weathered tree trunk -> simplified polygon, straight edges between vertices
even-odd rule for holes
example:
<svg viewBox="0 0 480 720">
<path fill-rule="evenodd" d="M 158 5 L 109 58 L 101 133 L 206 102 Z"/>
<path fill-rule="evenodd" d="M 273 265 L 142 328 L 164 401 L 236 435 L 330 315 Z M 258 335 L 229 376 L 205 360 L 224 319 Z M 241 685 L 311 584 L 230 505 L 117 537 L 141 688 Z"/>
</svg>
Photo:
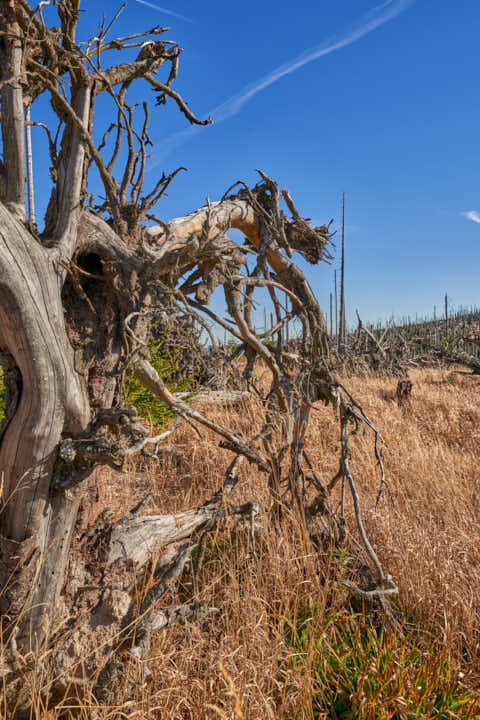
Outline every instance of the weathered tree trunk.
<svg viewBox="0 0 480 720">
<path fill-rule="evenodd" d="M 226 501 L 238 478 L 236 467 L 245 459 L 267 475 L 274 505 L 296 507 L 306 526 L 318 512 L 327 513 L 327 491 L 305 455 L 304 444 L 311 404 L 319 400 L 340 406 L 345 420 L 344 458 L 348 458 L 348 421 L 362 419 L 329 370 L 327 334 L 323 314 L 304 275 L 291 259 L 295 250 L 313 265 L 323 259 L 330 238 L 328 226 L 314 227 L 299 214 L 289 194 L 265 174 L 255 189 L 245 187 L 184 217 L 148 228 L 142 225 L 179 170 L 162 176 L 150 193 L 142 195 L 149 139 L 146 103 L 142 130 L 133 131 L 133 109 L 124 99 L 131 82 L 142 77 L 157 92 L 160 105 L 170 98 L 191 123 L 201 124 L 171 85 L 178 73 L 178 46 L 144 38 L 163 34 L 164 28 L 107 41 L 107 25 L 83 50 L 73 44 L 80 3 L 56 2 L 60 26 L 51 31 L 28 1 L 0 0 L 2 123 L 3 157 L 0 174 L 0 353 L 8 369 L 9 403 L 0 434 L 2 590 L 2 635 L 10 650 L 5 676 L 11 680 L 10 700 L 28 706 L 28 684 L 22 683 L 21 672 L 35 673 L 40 662 L 50 663 L 61 689 L 81 681 L 76 675 L 79 663 L 93 683 L 119 644 L 129 643 L 135 657 L 147 660 L 152 630 L 194 611 L 197 601 L 160 613 L 159 601 L 180 575 L 201 533 L 239 517 L 248 517 L 254 545 L 256 502 L 233 506 Z M 115 525 L 103 516 L 82 537 L 74 533 L 78 508 L 84 497 L 83 484 L 95 467 L 106 465 L 121 471 L 126 460 L 152 444 L 156 446 L 178 427 L 151 438 L 134 408 L 125 407 L 121 384 L 127 370 L 189 423 L 203 425 L 219 435 L 223 449 L 235 453 L 221 488 L 205 505 L 174 515 L 140 517 L 135 509 Z M 233 432 L 171 393 L 149 362 L 147 350 L 154 310 L 177 314 L 180 306 L 192 317 L 202 313 L 233 334 L 247 358 L 244 383 L 262 400 L 264 427 L 253 438 Z M 28 103 L 46 91 L 62 128 L 59 150 L 48 131 L 53 185 L 42 237 L 25 223 L 25 171 L 23 92 Z M 277 325 L 259 336 L 251 323 L 251 303 L 255 287 L 267 287 L 276 309 Z M 114 102 L 116 119 L 97 148 L 92 133 L 95 97 L 107 89 Z M 265 342 L 295 316 L 302 322 L 297 354 L 290 354 Z M 140 616 L 136 615 L 138 573 L 158 551 L 156 582 L 141 600 Z M 101 69 L 103 50 L 139 47 L 137 60 Z M 94 161 L 104 186 L 106 201 L 98 205 L 87 191 L 88 167 Z M 223 285 L 231 325 L 207 307 L 212 291 Z M 258 356 L 271 372 L 271 386 L 266 396 L 255 386 L 254 363 Z M 113 173 L 124 135 L 127 142 L 127 160 L 120 180 Z M 62 643 L 52 628 L 60 622 L 76 640 Z M 244 247 L 227 238 L 229 228 L 241 229 L 246 239 Z M 113 132 L 113 153 L 107 162 L 102 155 L 109 133 Z M 276 290 L 291 298 L 291 309 L 282 313 Z M 171 65 L 165 84 L 155 76 L 165 62 Z M 67 579 L 70 573 L 82 575 L 84 591 Z M 257 258 L 254 270 L 245 270 L 247 250 Z M 306 483 L 315 488 L 316 497 L 307 508 Z M 345 460 L 332 484 L 349 470 Z M 47 641 L 52 634 L 58 643 L 53 654 Z M 290 221 L 279 202 L 291 211 Z"/>
<path fill-rule="evenodd" d="M 260 239 L 256 216 L 248 200 L 228 199 L 169 223 L 169 237 L 163 237 L 160 250 L 145 249 L 145 259 L 131 251 L 103 220 L 84 214 L 79 224 L 73 221 L 76 243 L 64 234 L 62 246 L 43 247 L 16 218 L 0 205 L 0 317 L 3 349 L 12 355 L 22 378 L 19 403 L 3 435 L 0 447 L 0 471 L 4 476 L 5 505 L 1 519 L 2 535 L 8 539 L 11 560 L 5 572 L 12 572 L 16 563 L 16 583 L 11 586 L 15 615 L 23 611 L 22 639 L 26 647 L 34 647 L 45 638 L 48 624 L 53 622 L 64 580 L 72 533 L 82 492 L 80 484 L 100 460 L 96 455 L 97 426 L 91 425 L 117 401 L 121 375 L 118 370 L 124 336 L 124 320 L 135 306 L 130 303 L 145 271 L 161 276 L 181 275 L 192 262 L 192 251 L 198 261 L 223 252 L 235 256 L 239 248 L 222 234 L 230 227 L 239 227 L 257 247 Z M 292 288 L 301 302 L 304 312 L 313 314 L 313 326 L 323 330 L 323 320 L 312 292 L 298 268 L 273 246 L 268 252 L 268 262 L 276 273 L 276 280 Z M 231 294 L 232 312 L 244 340 L 264 355 L 275 376 L 278 400 L 287 412 L 289 406 L 280 385 L 280 372 L 274 359 L 255 338 L 242 319 L 237 290 Z M 85 271 L 90 278 L 89 298 L 81 298 L 69 282 L 61 252 L 67 245 L 79 264 L 83 258 L 96 266 Z M 194 410 L 195 418 L 220 434 L 236 450 L 267 470 L 266 460 L 245 442 Z M 66 438 L 79 438 L 75 452 L 84 459 L 81 463 L 65 461 Z M 164 399 L 181 413 L 193 411 L 163 388 Z M 136 363 L 140 378 L 150 387 L 150 380 L 140 373 L 142 355 Z M 147 234 L 158 245 L 159 233 L 154 229 Z M 148 311 L 148 293 L 143 293 L 142 306 Z M 90 455 L 86 461 L 86 440 L 91 438 Z M 204 241 L 200 248 L 195 240 L 203 231 Z M 109 462 L 115 462 L 116 447 Z M 140 323 L 135 332 L 142 332 Z"/>
<path fill-rule="evenodd" d="M 88 425 L 90 414 L 86 386 L 74 366 L 74 354 L 67 335 L 61 294 L 62 277 L 57 264 L 57 254 L 42 247 L 16 219 L 0 204 L 0 327 L 3 347 L 12 355 L 21 375 L 21 386 L 18 406 L 4 433 L 0 447 L 0 472 L 3 476 L 4 490 L 4 508 L 0 519 L 3 536 L 19 544 L 19 554 L 29 561 L 30 570 L 26 575 L 39 572 L 37 586 L 33 595 L 20 578 L 21 589 L 27 593 L 28 604 L 36 607 L 31 616 L 33 632 L 38 631 L 39 621 L 47 612 L 51 620 L 63 580 L 71 533 L 80 497 L 51 497 L 49 493 L 52 474 L 62 433 L 77 434 Z M 18 588 L 18 602 L 23 601 Z"/>
</svg>

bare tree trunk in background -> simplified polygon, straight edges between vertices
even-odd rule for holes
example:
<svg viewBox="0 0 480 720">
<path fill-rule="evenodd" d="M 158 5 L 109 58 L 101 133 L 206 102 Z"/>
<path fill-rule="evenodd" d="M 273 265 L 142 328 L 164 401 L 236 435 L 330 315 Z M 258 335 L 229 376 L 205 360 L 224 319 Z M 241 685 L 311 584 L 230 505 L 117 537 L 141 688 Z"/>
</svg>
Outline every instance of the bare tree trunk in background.
<svg viewBox="0 0 480 720">
<path fill-rule="evenodd" d="M 338 301 L 337 278 L 337 270 L 335 270 L 334 273 L 334 281 L 335 303 L 335 335 L 338 343 L 339 334 L 338 315 Z"/>
<path fill-rule="evenodd" d="M 346 335 L 345 295 L 345 278 L 344 274 L 345 266 L 345 193 L 343 193 L 342 204 L 342 233 L 341 256 L 341 268 L 340 291 L 340 322 L 338 346 L 339 353 L 343 355 L 345 351 Z"/>
<path fill-rule="evenodd" d="M 445 330 L 445 336 L 447 340 L 448 330 L 448 296 L 446 292 L 445 294 L 444 302 L 444 306 Z"/>
<path fill-rule="evenodd" d="M 333 337 L 333 299 L 332 292 L 330 292 L 330 336 Z"/>
</svg>

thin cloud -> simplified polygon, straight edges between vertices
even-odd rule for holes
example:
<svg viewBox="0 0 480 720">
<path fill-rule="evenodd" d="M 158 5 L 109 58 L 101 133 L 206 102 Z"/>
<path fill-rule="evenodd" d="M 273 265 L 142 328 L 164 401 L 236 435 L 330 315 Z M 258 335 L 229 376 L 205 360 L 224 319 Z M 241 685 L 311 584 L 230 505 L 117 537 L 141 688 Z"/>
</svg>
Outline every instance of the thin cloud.
<svg viewBox="0 0 480 720">
<path fill-rule="evenodd" d="M 175 12 L 159 6 L 146 0 L 136 0 L 136 2 L 145 6 L 149 7 L 169 16 L 182 20 L 189 22 L 193 22 L 192 20 L 182 15 Z"/>
<path fill-rule="evenodd" d="M 233 96 L 210 111 L 207 115 L 212 116 L 216 124 L 238 114 L 246 103 L 259 93 L 282 78 L 292 73 L 313 61 L 350 45 L 402 13 L 417 0 L 387 0 L 362 16 L 360 20 L 343 35 L 330 38 L 314 48 L 307 51 L 283 64 L 253 83 L 249 85 Z M 159 146 L 159 152 L 156 156 L 154 164 L 149 168 L 152 169 L 169 154 L 188 139 L 201 130 L 198 126 L 192 126 L 171 136 L 162 142 Z"/>
<path fill-rule="evenodd" d="M 462 215 L 469 220 L 473 221 L 474 222 L 480 224 L 480 214 L 478 211 L 472 210 L 471 211 L 463 212 Z"/>
</svg>

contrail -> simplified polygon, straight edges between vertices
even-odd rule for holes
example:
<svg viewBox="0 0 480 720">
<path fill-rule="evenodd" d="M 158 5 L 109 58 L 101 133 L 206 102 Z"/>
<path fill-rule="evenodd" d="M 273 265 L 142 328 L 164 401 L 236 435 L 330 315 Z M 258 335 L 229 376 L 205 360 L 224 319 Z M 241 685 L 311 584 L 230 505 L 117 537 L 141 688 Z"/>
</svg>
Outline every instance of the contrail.
<svg viewBox="0 0 480 720">
<path fill-rule="evenodd" d="M 136 0 L 136 2 L 149 7 L 170 16 L 189 22 L 193 22 L 192 20 L 184 16 L 167 9 L 159 6 L 146 0 Z"/>
<path fill-rule="evenodd" d="M 324 56 L 348 46 L 399 15 L 417 0 L 387 0 L 369 11 L 352 27 L 343 35 L 334 37 L 326 40 L 318 46 L 305 52 L 280 66 L 242 90 L 210 111 L 207 115 L 211 115 L 217 124 L 239 113 L 243 106 L 259 93 L 282 78 L 294 72 L 307 64 Z M 192 126 L 171 136 L 159 144 L 159 152 L 150 168 L 152 169 L 176 148 L 201 129 L 197 126 Z"/>
<path fill-rule="evenodd" d="M 473 210 L 471 211 L 463 212 L 462 215 L 469 220 L 470 220 L 476 223 L 480 224 L 480 213 L 477 211 Z"/>
</svg>

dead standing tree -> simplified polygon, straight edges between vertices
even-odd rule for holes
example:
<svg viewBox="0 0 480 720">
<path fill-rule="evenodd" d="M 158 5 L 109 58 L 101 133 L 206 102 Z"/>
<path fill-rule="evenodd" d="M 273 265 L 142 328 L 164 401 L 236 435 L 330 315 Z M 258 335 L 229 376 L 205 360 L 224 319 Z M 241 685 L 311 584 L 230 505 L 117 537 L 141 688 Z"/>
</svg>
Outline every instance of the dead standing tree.
<svg viewBox="0 0 480 720">
<path fill-rule="evenodd" d="M 172 86 L 178 71 L 180 47 L 163 38 L 164 27 L 109 40 L 112 24 L 103 22 L 96 37 L 81 45 L 75 39 L 81 1 L 56 0 L 59 26 L 51 29 L 44 22 L 41 5 L 34 9 L 26 0 L 0 0 L 1 99 L 3 152 L 0 212 L 0 352 L 8 393 L 8 407 L 0 438 L 3 511 L 1 516 L 4 630 L 11 652 L 11 664 L 4 671 L 12 686 L 28 672 L 37 673 L 53 661 L 57 680 L 46 688 L 47 694 L 75 682 L 79 659 L 90 678 L 120 642 L 127 642 L 136 616 L 134 657 L 146 659 L 151 631 L 196 610 L 199 603 L 159 612 L 159 599 L 179 576 L 200 534 L 231 517 L 246 516 L 253 522 L 259 507 L 253 502 L 233 507 L 226 502 L 238 479 L 235 469 L 244 458 L 268 475 L 276 517 L 286 505 L 295 507 L 313 536 L 317 516 L 324 515 L 336 526 L 328 495 L 340 479 L 351 488 L 360 534 L 377 574 L 379 595 L 393 589 L 363 531 L 355 487 L 349 467 L 348 427 L 369 420 L 328 369 L 326 329 L 320 308 L 303 274 L 290 259 L 297 251 L 313 264 L 324 258 L 330 234 L 326 226 L 314 228 L 299 214 L 289 194 L 266 175 L 253 190 L 237 182 L 221 200 L 166 224 L 152 215 L 152 209 L 181 168 L 161 177 L 149 193 L 142 190 L 149 146 L 147 103 L 139 130 L 134 122 L 137 110 L 126 101 L 131 83 L 143 81 L 157 93 L 157 104 L 172 100 L 191 123 L 201 124 Z M 204 506 L 176 515 L 139 517 L 138 509 L 115 525 L 104 520 L 71 546 L 79 505 L 88 503 L 84 483 L 96 466 L 107 465 L 121 471 L 125 460 L 162 441 L 171 431 L 151 439 L 132 408 L 123 407 L 122 380 L 127 369 L 185 420 L 214 430 L 234 457 L 226 473 L 224 487 Z M 242 438 L 172 395 L 147 360 L 146 345 L 152 333 L 151 318 L 160 307 L 177 308 L 227 324 L 208 307 L 209 295 L 221 284 L 232 322 L 227 328 L 239 340 L 247 358 L 245 377 L 261 398 L 265 411 L 264 429 L 254 438 Z M 41 122 L 49 140 L 53 186 L 42 235 L 25 220 L 24 110 L 46 92 L 60 124 L 56 135 Z M 318 399 L 340 408 L 342 453 L 338 474 L 325 488 L 307 456 L 303 443 L 312 406 Z M 292 357 L 264 343 L 293 317 L 299 317 L 303 328 L 301 348 L 292 373 Z M 251 317 L 254 290 L 267 286 L 277 313 L 276 325 L 261 338 L 256 334 Z M 104 93 L 109 94 L 117 115 L 97 146 L 93 139 L 95 102 Z M 155 585 L 145 596 L 138 616 L 134 598 L 139 571 L 160 547 Z M 258 358 L 271 370 L 271 388 L 265 396 L 255 385 L 254 363 Z M 88 171 L 94 165 L 103 183 L 106 200 L 99 203 L 88 190 Z M 105 65 L 104 58 L 123 50 L 139 52 L 132 62 Z M 86 591 L 71 588 L 67 580 L 72 567 L 82 574 Z M 242 247 L 226 237 L 229 228 L 239 228 L 247 239 Z M 276 290 L 291 297 L 291 312 L 284 314 Z M 116 171 L 123 142 L 127 152 L 122 171 Z M 245 254 L 254 254 L 255 266 L 249 273 Z M 280 206 L 282 201 L 292 216 L 289 220 Z M 158 222 L 145 230 L 145 220 Z M 47 652 L 55 642 L 55 656 Z"/>
</svg>

